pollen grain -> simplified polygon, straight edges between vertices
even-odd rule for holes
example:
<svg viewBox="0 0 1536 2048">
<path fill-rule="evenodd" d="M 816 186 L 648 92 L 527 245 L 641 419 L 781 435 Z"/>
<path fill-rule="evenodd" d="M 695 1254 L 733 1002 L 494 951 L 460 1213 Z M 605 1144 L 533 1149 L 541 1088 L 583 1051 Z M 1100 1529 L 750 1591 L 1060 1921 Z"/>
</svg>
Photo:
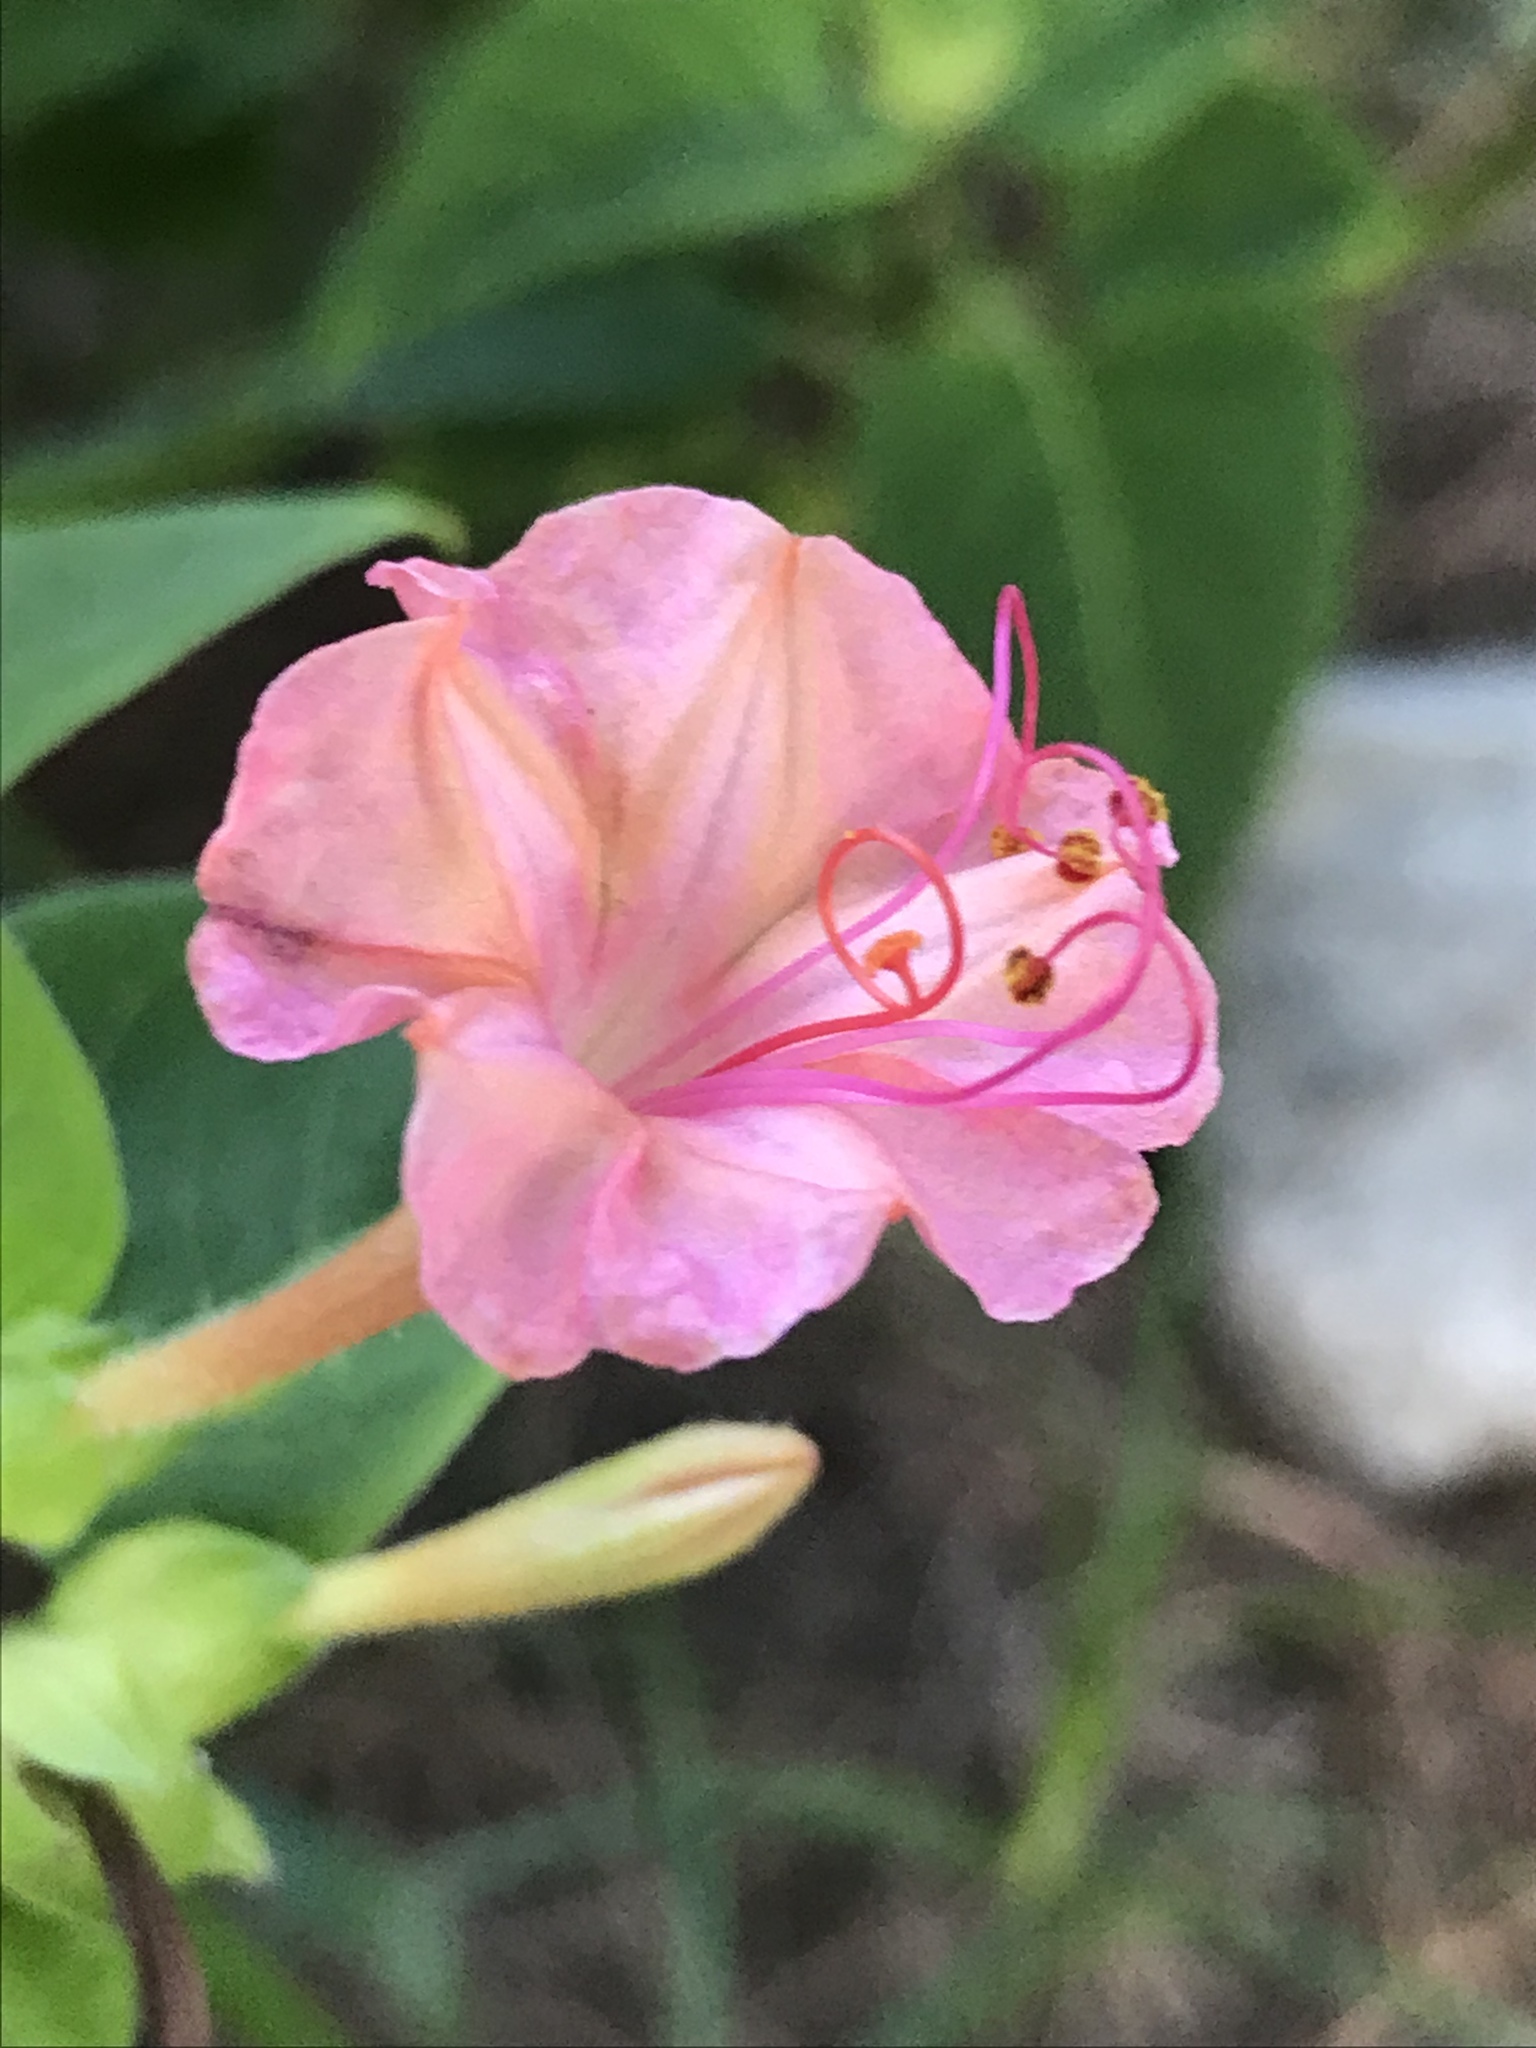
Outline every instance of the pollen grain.
<svg viewBox="0 0 1536 2048">
<path fill-rule="evenodd" d="M 1092 830 L 1079 829 L 1065 832 L 1057 849 L 1056 869 L 1062 880 L 1074 883 L 1086 883 L 1097 879 L 1104 871 L 1101 840 Z"/>
<path fill-rule="evenodd" d="M 1054 982 L 1054 970 L 1049 960 L 1020 945 L 1012 949 L 1005 958 L 1003 972 L 1006 987 L 1013 1000 L 1021 1004 L 1036 1004 L 1044 1001 Z"/>
</svg>

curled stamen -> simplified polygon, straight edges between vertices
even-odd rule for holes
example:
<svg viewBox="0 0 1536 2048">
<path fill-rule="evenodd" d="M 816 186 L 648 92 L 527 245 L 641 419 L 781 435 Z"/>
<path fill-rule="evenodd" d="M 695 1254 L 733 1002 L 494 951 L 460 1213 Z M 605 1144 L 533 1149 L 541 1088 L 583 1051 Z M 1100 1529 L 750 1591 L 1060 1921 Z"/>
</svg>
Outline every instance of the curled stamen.
<svg viewBox="0 0 1536 2048">
<path fill-rule="evenodd" d="M 854 980 L 894 1019 L 903 1023 L 923 1016 L 944 1000 L 959 979 L 964 963 L 964 926 L 955 892 L 933 858 L 904 835 L 883 827 L 865 827 L 845 834 L 826 856 L 818 886 L 817 901 L 829 947 Z M 939 895 L 947 923 L 950 953 L 945 969 L 930 991 L 921 992 L 905 958 L 922 936 L 908 931 L 893 933 L 870 948 L 863 962 L 852 954 L 845 935 L 837 928 L 831 894 L 842 863 L 854 849 L 865 844 L 886 844 L 911 859 Z M 849 1032 L 866 1030 L 878 1020 L 863 1012 L 790 1027 L 756 1041 L 705 1070 L 698 1078 L 706 1081 L 798 1045 Z M 893 965 L 899 947 L 906 998 L 895 998 L 876 981 L 876 973 Z M 868 928 L 866 919 L 851 928 L 857 934 Z M 877 958 L 884 948 L 890 957 Z"/>
<path fill-rule="evenodd" d="M 661 1091 L 641 1106 L 647 1110 L 686 1113 L 709 1106 L 849 1105 L 860 1102 L 905 1107 L 955 1107 L 987 1097 L 1068 1044 L 1089 1035 L 1104 1022 L 1096 1004 L 1079 1018 L 1050 1034 L 1018 1034 L 1038 1040 L 1024 1055 L 973 1081 L 923 1088 L 820 1067 L 770 1066 L 754 1073 L 732 1074 L 722 1087 L 714 1080 L 693 1099 L 694 1082 Z M 1009 1092 L 1008 1101 L 1046 1109 L 1093 1106 L 1150 1107 L 1178 1095 L 1191 1082 L 1205 1053 L 1205 1034 L 1193 972 L 1164 925 L 1155 941 L 1172 962 L 1190 1029 L 1185 1057 L 1174 1077 L 1153 1087 L 1123 1090 L 1028 1089 Z M 1136 920 L 1125 912 L 1104 912 L 1086 921 L 1050 950 L 1056 957 L 1067 940 L 1098 924 L 1119 923 L 1135 926 Z"/>
<path fill-rule="evenodd" d="M 833 952 L 854 980 L 884 1008 L 898 1013 L 915 1014 L 912 1003 L 892 997 L 877 981 L 873 972 L 855 956 L 837 926 L 832 899 L 833 887 L 843 862 L 859 845 L 886 844 L 911 859 L 938 893 L 948 924 L 950 957 L 943 974 L 933 990 L 919 999 L 922 1010 L 934 1008 L 953 988 L 963 968 L 964 926 L 953 890 L 934 859 L 904 835 L 884 827 L 862 827 L 844 834 L 827 855 L 818 883 L 817 902 L 822 923 Z"/>
<path fill-rule="evenodd" d="M 910 1004 L 916 1006 L 922 1004 L 922 994 L 910 963 L 910 955 L 922 947 L 921 933 L 909 930 L 902 930 L 883 936 L 867 949 L 863 957 L 863 965 L 873 973 L 882 972 L 894 973 L 901 981 Z"/>
</svg>

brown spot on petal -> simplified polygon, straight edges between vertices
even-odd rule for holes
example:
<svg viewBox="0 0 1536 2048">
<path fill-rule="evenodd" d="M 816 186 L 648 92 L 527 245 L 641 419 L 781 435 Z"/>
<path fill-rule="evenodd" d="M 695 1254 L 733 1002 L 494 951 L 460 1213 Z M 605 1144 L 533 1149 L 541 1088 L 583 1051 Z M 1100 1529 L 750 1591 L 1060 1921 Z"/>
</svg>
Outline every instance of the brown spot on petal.
<svg viewBox="0 0 1536 2048">
<path fill-rule="evenodd" d="M 1102 843 L 1092 830 L 1078 829 L 1065 833 L 1057 850 L 1057 873 L 1064 880 L 1075 883 L 1086 883 L 1096 879 L 1103 873 Z"/>
<path fill-rule="evenodd" d="M 274 924 L 255 912 L 219 903 L 208 905 L 208 915 L 249 933 L 259 941 L 273 960 L 282 963 L 291 963 L 302 958 L 315 949 L 319 942 L 316 934 L 310 931 Z"/>
<path fill-rule="evenodd" d="M 1054 970 L 1049 961 L 1021 945 L 1011 950 L 1006 957 L 1003 971 L 1005 984 L 1012 999 L 1019 1004 L 1032 1004 L 1044 1001 L 1054 983 Z"/>
</svg>

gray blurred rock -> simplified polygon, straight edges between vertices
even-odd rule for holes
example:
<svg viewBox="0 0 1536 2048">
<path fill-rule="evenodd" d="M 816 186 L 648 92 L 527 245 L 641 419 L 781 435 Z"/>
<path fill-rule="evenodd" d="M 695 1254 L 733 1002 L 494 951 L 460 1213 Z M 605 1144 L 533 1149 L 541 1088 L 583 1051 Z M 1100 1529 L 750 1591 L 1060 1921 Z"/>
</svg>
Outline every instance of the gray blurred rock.
<svg viewBox="0 0 1536 2048">
<path fill-rule="evenodd" d="M 1239 881 L 1223 946 L 1225 1097 L 1212 1131 L 1222 1184 L 1219 1291 L 1226 1320 L 1263 1396 L 1321 1449 L 1381 1486 L 1411 1492 L 1536 1462 L 1536 652 L 1362 665 L 1332 678 L 1300 708 Z"/>
</svg>

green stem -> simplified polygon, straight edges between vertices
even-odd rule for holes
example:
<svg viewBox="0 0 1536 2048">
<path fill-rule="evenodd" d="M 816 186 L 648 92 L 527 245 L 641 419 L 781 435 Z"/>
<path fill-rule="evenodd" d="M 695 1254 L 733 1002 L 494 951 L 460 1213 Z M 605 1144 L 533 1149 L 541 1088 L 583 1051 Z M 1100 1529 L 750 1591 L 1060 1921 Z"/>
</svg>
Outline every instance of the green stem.
<svg viewBox="0 0 1536 2048">
<path fill-rule="evenodd" d="M 1119 1481 L 1098 1542 L 1081 1573 L 1056 1700 L 1033 1772 L 1029 1793 L 1005 1833 L 997 1867 L 1005 1886 L 1016 1897 L 1049 1905 L 1079 1883 L 1134 1732 L 1138 1649 L 1178 1549 L 1195 1498 L 1197 1465 L 1185 1415 L 1187 1390 L 1184 1366 L 1164 1299 L 1154 1285 L 1142 1313 L 1134 1368 L 1122 1402 Z"/>
<path fill-rule="evenodd" d="M 736 1942 L 735 1869 L 729 1830 L 720 1811 L 694 1662 L 677 1609 L 669 1605 L 624 1617 L 645 1747 L 645 1803 L 652 1835 L 661 1858 L 666 1929 L 664 2012 L 660 2037 L 666 2048 L 730 2048 L 736 2037 L 733 2014 Z"/>
</svg>

